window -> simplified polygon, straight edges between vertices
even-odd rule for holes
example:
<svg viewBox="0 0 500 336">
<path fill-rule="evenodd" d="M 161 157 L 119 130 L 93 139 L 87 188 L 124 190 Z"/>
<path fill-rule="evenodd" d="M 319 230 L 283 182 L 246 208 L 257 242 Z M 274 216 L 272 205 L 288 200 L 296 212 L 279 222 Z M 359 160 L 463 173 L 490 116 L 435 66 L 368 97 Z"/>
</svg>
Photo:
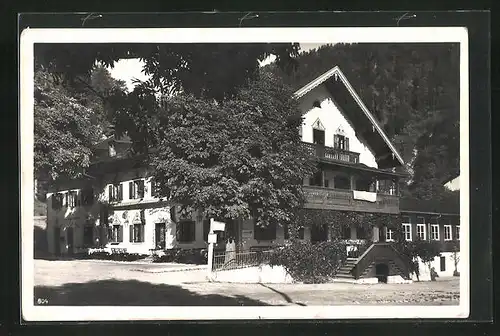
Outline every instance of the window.
<svg viewBox="0 0 500 336">
<path fill-rule="evenodd" d="M 323 177 L 323 173 L 320 169 L 319 171 L 315 172 L 313 176 L 310 179 L 309 184 L 312 186 L 321 186 L 324 184 L 322 183 Z"/>
<path fill-rule="evenodd" d="M 325 145 L 325 130 L 313 129 L 313 142 L 314 144 Z"/>
<path fill-rule="evenodd" d="M 311 228 L 311 241 L 312 243 L 319 242 L 327 241 L 328 239 L 328 229 L 326 225 L 313 225 Z"/>
<path fill-rule="evenodd" d="M 52 195 L 52 209 L 56 210 L 61 208 L 62 207 L 63 199 L 63 195 L 59 193 L 57 193 Z"/>
<path fill-rule="evenodd" d="M 137 181 L 133 181 L 129 182 L 129 199 L 140 199 L 144 198 L 144 180 L 135 180 Z"/>
<path fill-rule="evenodd" d="M 93 245 L 94 233 L 93 229 L 94 229 L 92 225 L 88 224 L 84 226 L 83 231 L 83 245 L 88 247 Z"/>
<path fill-rule="evenodd" d="M 402 220 L 403 238 L 407 241 L 411 241 L 412 239 L 412 229 L 410 217 L 406 216 L 403 216 Z"/>
<path fill-rule="evenodd" d="M 349 226 L 342 228 L 342 239 L 348 240 L 351 239 L 351 228 Z"/>
<path fill-rule="evenodd" d="M 434 240 L 440 240 L 439 231 L 439 225 L 435 224 L 431 225 L 431 239 Z"/>
<path fill-rule="evenodd" d="M 444 240 L 447 241 L 452 240 L 452 232 L 451 225 L 444 225 Z"/>
<path fill-rule="evenodd" d="M 271 241 L 276 239 L 276 224 L 274 223 L 270 223 L 265 227 L 257 226 L 255 220 L 254 223 L 254 238 L 258 241 Z"/>
<path fill-rule="evenodd" d="M 455 226 L 455 234 L 456 240 L 460 240 L 460 225 L 456 225 L 458 226 Z"/>
<path fill-rule="evenodd" d="M 443 256 L 441 256 L 440 259 L 440 271 L 442 272 L 446 271 L 446 258 Z"/>
<path fill-rule="evenodd" d="M 425 221 L 424 217 L 417 217 L 417 235 L 418 239 L 422 240 L 426 240 L 426 228 Z"/>
<path fill-rule="evenodd" d="M 88 188 L 84 188 L 81 193 L 81 199 L 82 205 L 86 206 L 91 205 L 94 203 L 94 192 L 92 188 L 90 187 L 86 187 Z"/>
<path fill-rule="evenodd" d="M 120 184 L 113 185 L 109 185 L 108 190 L 109 201 L 111 202 L 115 202 L 123 200 L 123 186 L 120 182 Z"/>
<path fill-rule="evenodd" d="M 356 227 L 356 235 L 357 239 L 367 239 L 367 232 L 366 228 L 362 227 L 358 227 L 357 229 Z"/>
<path fill-rule="evenodd" d="M 335 134 L 334 137 L 334 148 L 343 150 L 348 151 L 349 151 L 349 138 L 343 135 Z"/>
<path fill-rule="evenodd" d="M 334 188 L 339 189 L 349 190 L 351 189 L 351 185 L 349 177 L 341 175 L 337 175 L 335 176 L 334 177 Z"/>
<path fill-rule="evenodd" d="M 67 207 L 74 208 L 78 205 L 79 205 L 78 195 L 76 191 L 69 191 L 66 195 L 66 203 Z"/>
<path fill-rule="evenodd" d="M 118 243 L 123 241 L 123 227 L 120 225 L 113 225 L 111 226 L 110 226 L 108 234 L 108 241 L 114 243 Z"/>
<path fill-rule="evenodd" d="M 386 228 L 386 241 L 394 241 L 394 231 L 392 229 Z"/>
<path fill-rule="evenodd" d="M 187 243 L 195 241 L 195 222 L 191 220 L 182 220 L 177 223 L 176 228 L 176 237 L 177 241 L 183 243 Z"/>
<path fill-rule="evenodd" d="M 395 181 L 387 180 L 379 180 L 378 185 L 378 192 L 383 194 L 394 195 L 396 194 L 396 186 L 394 182 Z"/>
<path fill-rule="evenodd" d="M 129 232 L 129 241 L 135 243 L 141 243 L 145 241 L 144 238 L 145 225 L 143 221 L 142 223 L 140 223 L 134 224 L 129 226 L 130 231 Z"/>
</svg>

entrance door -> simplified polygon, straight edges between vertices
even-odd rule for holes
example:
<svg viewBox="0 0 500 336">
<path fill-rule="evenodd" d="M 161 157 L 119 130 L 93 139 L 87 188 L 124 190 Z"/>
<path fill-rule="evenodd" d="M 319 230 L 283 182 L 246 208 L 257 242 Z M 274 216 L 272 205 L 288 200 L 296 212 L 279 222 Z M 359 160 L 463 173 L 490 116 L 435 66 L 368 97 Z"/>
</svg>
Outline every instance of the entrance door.
<svg viewBox="0 0 500 336">
<path fill-rule="evenodd" d="M 385 235 L 386 231 L 386 227 L 380 227 L 378 231 L 379 231 L 379 242 L 384 242 L 386 241 L 386 237 Z"/>
<path fill-rule="evenodd" d="M 156 223 L 155 226 L 155 248 L 158 249 L 165 249 L 165 240 L 166 228 L 166 224 L 164 223 Z"/>
<path fill-rule="evenodd" d="M 380 264 L 376 264 L 375 272 L 378 279 L 378 282 L 385 283 L 387 283 L 388 278 L 389 274 L 389 266 L 385 263 L 378 263 Z"/>
<path fill-rule="evenodd" d="M 60 250 L 60 245 L 61 241 L 60 234 L 60 229 L 61 228 L 58 227 L 54 228 L 54 254 L 57 256 L 59 256 L 61 251 Z"/>
<path fill-rule="evenodd" d="M 72 227 L 68 227 L 67 230 L 67 238 L 68 254 L 72 255 L 73 253 L 74 238 L 73 233 L 73 229 Z"/>
</svg>

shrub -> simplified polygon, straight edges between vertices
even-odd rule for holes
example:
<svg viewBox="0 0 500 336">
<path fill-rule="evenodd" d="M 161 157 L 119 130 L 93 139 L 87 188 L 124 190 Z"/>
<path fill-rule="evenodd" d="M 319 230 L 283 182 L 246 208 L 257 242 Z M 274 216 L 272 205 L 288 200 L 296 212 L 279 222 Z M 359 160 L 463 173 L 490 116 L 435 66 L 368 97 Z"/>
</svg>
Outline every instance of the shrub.
<svg viewBox="0 0 500 336">
<path fill-rule="evenodd" d="M 296 280 L 308 283 L 323 283 L 335 275 L 346 259 L 346 244 L 340 241 L 324 242 L 313 244 L 309 242 L 295 241 L 288 245 L 274 250 L 270 258 L 270 266 L 283 266 L 290 275 Z"/>
<path fill-rule="evenodd" d="M 153 255 L 153 262 L 157 263 L 168 262 L 172 262 L 188 264 L 207 264 L 208 253 L 206 249 L 189 249 L 185 250 L 181 249 L 172 249 L 170 250 L 166 250 L 164 255 Z"/>
<path fill-rule="evenodd" d="M 90 259 L 103 260 L 124 261 L 136 261 L 145 258 L 146 256 L 141 254 L 133 253 L 113 253 L 111 254 L 107 252 L 99 251 L 101 252 L 95 252 L 88 254 L 88 258 Z"/>
</svg>

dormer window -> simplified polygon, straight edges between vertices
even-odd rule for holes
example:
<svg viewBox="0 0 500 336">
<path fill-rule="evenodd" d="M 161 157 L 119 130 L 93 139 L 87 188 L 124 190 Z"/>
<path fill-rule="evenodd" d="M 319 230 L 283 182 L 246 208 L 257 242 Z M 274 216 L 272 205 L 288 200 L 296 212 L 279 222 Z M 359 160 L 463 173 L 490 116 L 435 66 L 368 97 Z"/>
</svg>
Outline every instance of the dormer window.
<svg viewBox="0 0 500 336">
<path fill-rule="evenodd" d="M 343 150 L 348 151 L 349 151 L 349 139 L 345 134 L 344 130 L 340 127 L 339 127 L 334 135 L 334 148 Z"/>
</svg>

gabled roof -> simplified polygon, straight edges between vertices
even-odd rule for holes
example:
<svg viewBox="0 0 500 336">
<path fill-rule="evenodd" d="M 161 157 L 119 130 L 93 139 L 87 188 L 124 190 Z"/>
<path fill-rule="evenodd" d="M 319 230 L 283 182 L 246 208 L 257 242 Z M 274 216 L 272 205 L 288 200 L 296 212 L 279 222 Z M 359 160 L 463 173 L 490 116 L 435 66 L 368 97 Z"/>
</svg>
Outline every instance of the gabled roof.
<svg viewBox="0 0 500 336">
<path fill-rule="evenodd" d="M 377 131 L 377 138 L 364 133 L 364 138 L 370 138 L 369 145 L 374 151 L 380 168 L 387 168 L 394 167 L 399 165 L 404 166 L 404 161 L 382 128 L 366 106 L 338 66 L 335 67 L 321 75 L 294 93 L 295 97 L 299 99 L 320 85 L 324 84 L 333 96 L 336 97 L 344 95 L 342 99 L 334 100 L 343 108 L 343 112 L 347 114 L 351 122 L 356 123 L 360 126 L 363 124 L 360 117 L 353 115 L 357 112 L 351 111 L 353 106 L 352 102 L 354 102 L 359 114 L 364 115 L 364 119 L 369 121 L 372 129 Z M 347 91 L 347 94 L 340 92 Z M 340 87 L 338 83 L 340 78 Z"/>
</svg>

